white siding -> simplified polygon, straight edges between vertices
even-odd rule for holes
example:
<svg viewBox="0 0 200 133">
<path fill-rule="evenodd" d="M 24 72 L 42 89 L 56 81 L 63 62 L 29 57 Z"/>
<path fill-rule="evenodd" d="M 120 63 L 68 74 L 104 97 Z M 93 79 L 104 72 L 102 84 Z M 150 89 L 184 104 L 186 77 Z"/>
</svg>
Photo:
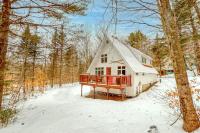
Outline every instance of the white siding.
<svg viewBox="0 0 200 133">
<path fill-rule="evenodd" d="M 113 46 L 112 44 L 106 44 L 108 45 L 104 45 L 99 54 L 98 57 L 91 68 L 89 73 L 91 74 L 95 74 L 95 68 L 98 67 L 104 67 L 104 76 L 106 73 L 106 67 L 111 67 L 111 75 L 117 75 L 118 66 L 126 66 L 126 75 L 132 75 L 132 74 L 129 67 L 127 66 L 119 54 Z M 126 95 L 131 96 L 133 96 L 133 87 L 127 87 L 126 90 Z M 107 63 L 101 63 L 101 55 L 103 54 L 107 54 Z M 116 89 L 110 89 L 110 93 L 119 94 L 121 94 L 120 90 Z M 106 89 L 101 87 L 97 87 L 96 90 L 97 91 L 106 92 Z M 132 84 L 133 82 L 133 75 L 132 77 Z M 92 90 L 94 89 L 92 88 L 91 88 Z"/>
<path fill-rule="evenodd" d="M 134 91 L 134 95 L 136 95 L 137 90 L 139 87 L 138 86 L 140 81 L 142 86 L 143 85 L 153 83 L 157 81 L 157 75 L 155 74 L 144 74 L 143 76 L 143 73 L 138 73 L 138 74 L 137 76 L 135 72 L 134 77 L 134 89 L 135 87 Z"/>
<path fill-rule="evenodd" d="M 151 61 L 151 58 L 142 53 L 137 50 L 135 50 L 132 52 L 128 50 L 130 50 L 131 49 L 116 41 L 112 41 L 114 42 L 107 44 L 103 44 L 99 50 L 98 49 L 97 54 L 92 62 L 92 63 L 88 70 L 88 73 L 93 74 L 95 74 L 95 68 L 98 67 L 103 67 L 104 69 L 104 76 L 106 73 L 106 67 L 111 67 L 111 75 L 117 75 L 118 66 L 126 66 L 126 75 L 131 75 L 132 85 L 131 87 L 126 88 L 126 95 L 129 96 L 136 96 L 137 94 L 138 85 L 141 81 L 141 85 L 149 84 L 155 82 L 157 79 L 157 71 L 153 68 L 146 67 L 142 65 L 142 58 L 143 54 L 146 59 L 146 64 L 150 65 Z M 103 54 L 107 54 L 107 63 L 101 63 L 101 55 Z M 120 90 L 115 89 L 111 89 L 109 93 L 120 94 Z M 99 88 L 96 88 L 97 91 L 106 92 L 106 88 L 97 87 Z M 135 75 L 137 71 L 138 75 Z M 135 51 L 136 51 L 134 54 L 132 53 Z"/>
<path fill-rule="evenodd" d="M 131 73 L 130 74 L 130 69 L 128 68 L 119 54 L 113 47 L 111 44 L 106 45 L 108 46 L 105 45 L 102 49 L 97 59 L 94 63 L 92 67 L 91 68 L 90 72 L 91 74 L 95 74 L 95 68 L 98 67 L 104 67 L 104 76 L 106 73 L 106 67 L 111 67 L 111 75 L 117 75 L 117 67 L 120 66 L 126 66 L 126 75 L 130 75 Z M 107 54 L 107 63 L 101 63 L 101 55 L 103 54 Z"/>
</svg>

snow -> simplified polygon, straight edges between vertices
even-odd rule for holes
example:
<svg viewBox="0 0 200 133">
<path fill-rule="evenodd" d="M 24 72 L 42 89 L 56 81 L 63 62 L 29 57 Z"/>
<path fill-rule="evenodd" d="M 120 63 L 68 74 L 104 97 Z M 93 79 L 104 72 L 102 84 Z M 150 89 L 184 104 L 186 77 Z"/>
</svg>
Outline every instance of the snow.
<svg viewBox="0 0 200 133">
<path fill-rule="evenodd" d="M 168 91 L 175 87 L 175 82 L 174 78 L 170 78 L 164 77 L 161 83 L 158 83 L 148 91 L 144 92 L 137 97 L 124 101 L 120 101 L 104 100 L 81 97 L 80 94 L 80 85 L 78 84 L 65 85 L 61 88 L 54 88 L 47 91 L 42 95 L 33 98 L 25 102 L 15 122 L 9 125 L 5 128 L 0 129 L 0 133 L 147 133 L 151 125 L 156 125 L 160 133 L 185 133 L 182 129 L 182 120 L 178 120 L 173 126 L 169 126 L 179 117 L 175 114 L 173 109 L 169 108 L 165 94 Z M 85 86 L 83 89 L 85 95 L 89 94 L 90 88 Z M 200 132 L 199 130 L 194 133 Z"/>
<path fill-rule="evenodd" d="M 127 45 L 128 48 L 129 46 L 129 48 L 133 53 L 135 56 L 142 55 L 144 57 L 148 59 L 153 60 L 152 57 L 149 56 L 143 53 L 139 50 L 135 48 L 134 49 L 131 45 Z M 138 59 L 139 59 L 139 58 L 138 57 Z"/>
<path fill-rule="evenodd" d="M 121 44 L 123 43 L 113 37 L 112 38 L 111 40 L 113 45 L 124 59 L 125 63 L 126 61 L 127 63 L 134 72 L 143 73 L 158 74 L 158 73 L 155 68 L 153 68 L 147 67 L 141 64 L 138 60 L 135 55 L 139 55 L 137 54 L 141 55 L 141 52 L 139 52 L 135 50 L 134 51 L 133 47 L 131 51 L 130 47 L 126 46 L 126 44 Z M 133 53 L 136 52 L 135 54 Z"/>
</svg>

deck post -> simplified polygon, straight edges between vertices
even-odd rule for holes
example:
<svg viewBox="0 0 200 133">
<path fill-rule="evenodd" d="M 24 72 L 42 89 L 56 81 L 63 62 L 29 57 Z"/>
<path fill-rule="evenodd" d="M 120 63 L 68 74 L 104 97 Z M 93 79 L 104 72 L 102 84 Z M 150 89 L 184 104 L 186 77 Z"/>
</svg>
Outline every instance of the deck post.
<svg viewBox="0 0 200 133">
<path fill-rule="evenodd" d="M 82 95 L 82 89 L 83 85 L 81 83 L 81 97 Z"/>
<path fill-rule="evenodd" d="M 122 98 L 121 96 L 122 100 L 121 98 L 122 102 L 124 100 L 123 89 L 121 89 L 121 94 Z"/>
<path fill-rule="evenodd" d="M 106 75 L 106 84 L 108 87 L 108 75 Z"/>
<path fill-rule="evenodd" d="M 94 90 L 93 97 L 95 100 L 95 86 L 93 86 Z"/>
<path fill-rule="evenodd" d="M 109 88 L 107 88 L 107 100 L 109 100 Z"/>
<path fill-rule="evenodd" d="M 122 76 L 120 76 L 120 88 L 122 84 Z"/>
</svg>

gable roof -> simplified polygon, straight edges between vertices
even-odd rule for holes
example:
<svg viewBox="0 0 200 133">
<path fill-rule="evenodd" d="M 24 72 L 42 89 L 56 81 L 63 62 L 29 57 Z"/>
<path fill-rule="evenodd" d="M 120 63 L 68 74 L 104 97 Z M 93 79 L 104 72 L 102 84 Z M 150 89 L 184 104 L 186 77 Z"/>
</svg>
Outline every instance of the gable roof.
<svg viewBox="0 0 200 133">
<path fill-rule="evenodd" d="M 130 68 L 133 72 L 138 73 L 145 73 L 154 74 L 158 74 L 158 73 L 155 68 L 148 67 L 143 65 L 138 59 L 139 55 L 142 55 L 150 59 L 152 59 L 152 58 L 148 56 L 141 52 L 140 51 L 128 46 L 128 45 L 121 42 L 117 39 L 113 37 L 109 37 L 110 45 L 114 45 L 113 46 L 117 51 L 124 61 Z M 100 45 L 94 58 L 92 62 L 89 67 L 87 72 L 89 73 L 90 72 L 92 67 L 97 60 L 100 56 L 102 48 L 107 44 L 105 43 L 104 43 Z"/>
<path fill-rule="evenodd" d="M 139 58 L 139 56 L 145 57 L 146 58 L 150 60 L 153 60 L 151 57 L 143 53 L 137 49 L 132 47 L 131 45 L 123 44 L 125 45 L 130 49 L 137 58 Z"/>
<path fill-rule="evenodd" d="M 124 60 L 129 66 L 132 70 L 133 71 L 139 73 L 145 73 L 158 74 L 158 73 L 155 68 L 151 68 L 143 65 L 137 58 L 136 55 L 142 55 L 151 59 L 152 58 L 148 56 L 141 52 L 140 51 L 128 46 L 125 44 L 124 44 L 114 37 L 110 38 L 109 38 L 112 44 L 116 49 L 122 57 Z"/>
</svg>

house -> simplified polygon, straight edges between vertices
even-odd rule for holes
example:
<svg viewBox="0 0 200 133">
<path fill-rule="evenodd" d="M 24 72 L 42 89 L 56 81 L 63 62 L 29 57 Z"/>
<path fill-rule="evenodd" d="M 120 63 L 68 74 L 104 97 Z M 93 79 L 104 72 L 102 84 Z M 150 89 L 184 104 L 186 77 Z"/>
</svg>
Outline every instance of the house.
<svg viewBox="0 0 200 133">
<path fill-rule="evenodd" d="M 157 77 L 158 73 L 155 68 L 152 67 L 152 58 L 127 44 L 125 44 L 120 41 L 115 37 L 109 37 L 109 39 L 105 40 L 98 50 L 86 74 L 80 74 L 81 93 L 82 96 L 82 86 L 87 85 L 91 86 L 94 91 L 94 99 L 95 97 L 95 92 L 103 92 L 107 93 L 107 98 L 109 95 L 109 93 L 122 95 L 122 99 L 125 96 L 129 97 L 133 97 L 139 94 L 144 91 L 156 82 L 157 82 Z"/>
<path fill-rule="evenodd" d="M 168 57 L 164 59 L 163 64 L 159 67 L 156 68 L 160 75 L 163 76 L 170 74 L 173 74 L 174 73 L 173 66 L 171 59 Z"/>
</svg>

